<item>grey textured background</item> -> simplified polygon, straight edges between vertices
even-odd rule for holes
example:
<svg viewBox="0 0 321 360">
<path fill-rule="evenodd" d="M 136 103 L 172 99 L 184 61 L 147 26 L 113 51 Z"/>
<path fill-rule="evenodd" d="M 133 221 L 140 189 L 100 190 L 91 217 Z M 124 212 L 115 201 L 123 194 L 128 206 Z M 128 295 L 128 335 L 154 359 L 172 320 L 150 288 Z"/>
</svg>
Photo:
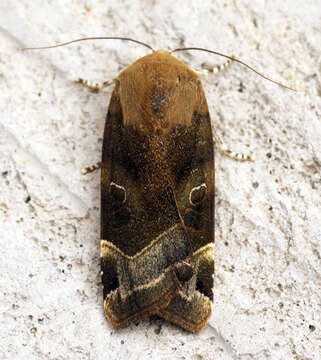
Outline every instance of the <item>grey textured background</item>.
<svg viewBox="0 0 321 360">
<path fill-rule="evenodd" d="M 0 5 L 0 300 L 0 359 L 127 359 L 186 359 L 199 360 L 321 359 L 321 251 L 320 247 L 321 87 L 321 5 L 319 0 L 248 1 L 183 1 L 169 1 L 1 0 Z M 100 160 L 104 120 L 112 88 L 95 95 L 71 81 L 78 76 L 95 81 L 110 80 L 137 58 L 148 53 L 147 49 L 128 43 L 105 41 L 85 42 L 53 50 L 21 52 L 17 49 L 26 46 L 39 46 L 94 35 L 130 36 L 164 49 L 182 46 L 200 46 L 236 55 L 273 78 L 298 88 L 297 92 L 288 91 L 264 80 L 237 64 L 217 76 L 207 76 L 203 81 L 214 126 L 231 149 L 256 153 L 256 163 L 237 163 L 216 152 L 216 271 L 213 315 L 204 331 L 199 335 L 191 335 L 161 320 L 147 319 L 120 332 L 113 332 L 103 315 L 99 268 L 99 173 L 81 176 L 81 168 Z M 198 52 L 176 55 L 194 67 L 223 63 L 223 59 Z"/>
</svg>

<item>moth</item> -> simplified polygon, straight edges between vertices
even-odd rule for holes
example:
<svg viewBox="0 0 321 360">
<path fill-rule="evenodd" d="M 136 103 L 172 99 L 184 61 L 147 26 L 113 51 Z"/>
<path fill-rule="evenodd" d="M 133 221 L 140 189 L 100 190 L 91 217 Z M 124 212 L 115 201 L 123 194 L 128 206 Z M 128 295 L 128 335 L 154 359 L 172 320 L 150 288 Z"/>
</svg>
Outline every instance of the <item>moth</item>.
<svg viewBox="0 0 321 360">
<path fill-rule="evenodd" d="M 104 313 L 114 329 L 124 328 L 150 315 L 157 315 L 195 334 L 203 329 L 211 315 L 213 298 L 214 254 L 214 136 L 217 147 L 225 154 L 238 160 L 254 160 L 250 157 L 235 153 L 227 149 L 212 130 L 208 106 L 198 73 L 171 54 L 176 51 L 198 49 L 194 48 L 177 49 L 171 52 L 161 50 L 155 51 L 148 45 L 132 39 L 112 37 L 116 39 L 133 41 L 151 49 L 152 53 L 141 58 L 122 71 L 115 80 L 105 82 L 101 85 L 78 79 L 79 83 L 96 90 L 114 84 L 114 89 L 110 101 L 105 126 L 102 151 L 102 161 L 98 164 L 85 169 L 84 174 L 101 168 L 101 238 L 100 247 L 104 305 Z M 231 60 L 243 63 L 236 58 L 223 55 Z M 85 38 L 58 45 L 62 46 Z"/>
</svg>

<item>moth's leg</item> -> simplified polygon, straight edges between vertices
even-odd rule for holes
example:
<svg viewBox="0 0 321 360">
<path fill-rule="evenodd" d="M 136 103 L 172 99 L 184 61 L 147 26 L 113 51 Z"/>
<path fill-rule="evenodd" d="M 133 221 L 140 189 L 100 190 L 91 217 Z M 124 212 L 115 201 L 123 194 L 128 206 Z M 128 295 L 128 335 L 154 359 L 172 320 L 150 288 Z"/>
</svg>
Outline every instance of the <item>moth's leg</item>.
<svg viewBox="0 0 321 360">
<path fill-rule="evenodd" d="M 232 62 L 232 60 L 228 59 L 227 61 L 220 65 L 214 67 L 210 69 L 206 69 L 196 70 L 196 72 L 200 75 L 216 74 L 226 69 Z M 234 55 L 231 56 L 234 57 Z"/>
<path fill-rule="evenodd" d="M 115 82 L 115 79 L 103 82 L 104 83 L 94 83 L 87 80 L 80 78 L 78 78 L 74 81 L 78 83 L 79 83 L 88 88 L 92 90 L 98 91 L 103 89 L 111 85 Z"/>
<path fill-rule="evenodd" d="M 82 174 L 85 175 L 95 171 L 101 168 L 102 164 L 102 162 L 97 162 L 97 163 L 91 166 L 83 168 L 82 170 Z"/>
<path fill-rule="evenodd" d="M 231 158 L 232 159 L 239 161 L 249 161 L 254 162 L 254 160 L 255 160 L 253 155 L 246 155 L 242 153 L 238 153 L 231 150 L 227 147 L 218 135 L 215 130 L 215 128 L 213 128 L 213 132 L 215 144 L 218 150 L 225 155 Z"/>
</svg>

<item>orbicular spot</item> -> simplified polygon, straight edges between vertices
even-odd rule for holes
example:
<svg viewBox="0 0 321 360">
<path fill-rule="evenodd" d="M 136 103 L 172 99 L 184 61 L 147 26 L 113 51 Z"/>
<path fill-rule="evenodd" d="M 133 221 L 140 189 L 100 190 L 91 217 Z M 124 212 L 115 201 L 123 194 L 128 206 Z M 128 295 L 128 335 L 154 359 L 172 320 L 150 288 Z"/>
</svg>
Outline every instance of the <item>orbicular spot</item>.
<svg viewBox="0 0 321 360">
<path fill-rule="evenodd" d="M 175 266 L 176 275 L 179 281 L 183 283 L 190 280 L 192 278 L 194 271 L 192 265 L 191 265 L 185 261 L 180 263 Z"/>
<path fill-rule="evenodd" d="M 126 191 L 124 187 L 113 182 L 111 182 L 109 191 L 112 198 L 116 203 L 117 204 L 121 204 L 125 203 L 126 199 Z"/>
<path fill-rule="evenodd" d="M 130 220 L 130 210 L 126 207 L 124 207 L 119 210 L 114 212 L 112 215 L 112 227 L 119 228 L 128 224 Z"/>
<path fill-rule="evenodd" d="M 207 187 L 205 183 L 202 183 L 202 184 L 192 189 L 189 195 L 189 201 L 191 205 L 197 205 L 201 202 L 202 202 L 206 195 L 207 189 Z"/>
<path fill-rule="evenodd" d="M 191 209 L 187 209 L 184 216 L 184 223 L 186 227 L 192 228 L 197 231 L 201 230 L 203 227 L 203 220 L 201 215 L 195 211 Z"/>
</svg>

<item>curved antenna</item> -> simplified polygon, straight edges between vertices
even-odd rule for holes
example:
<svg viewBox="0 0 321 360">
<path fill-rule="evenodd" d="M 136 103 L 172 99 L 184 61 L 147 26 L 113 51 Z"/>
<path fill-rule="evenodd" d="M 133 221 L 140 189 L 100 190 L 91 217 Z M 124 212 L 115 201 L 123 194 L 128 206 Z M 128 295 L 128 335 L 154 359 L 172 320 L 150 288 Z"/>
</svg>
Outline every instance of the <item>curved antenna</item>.
<svg viewBox="0 0 321 360">
<path fill-rule="evenodd" d="M 21 50 L 32 50 L 49 49 L 63 46 L 71 44 L 77 42 L 89 40 L 121 40 L 130 41 L 139 44 L 148 48 L 154 52 L 156 51 L 149 45 L 140 41 L 131 38 L 121 37 L 89 37 L 87 38 L 82 38 L 62 43 L 56 44 L 56 45 L 41 47 L 36 47 L 24 48 Z"/>
<path fill-rule="evenodd" d="M 233 61 L 238 62 L 265 79 L 270 81 L 280 86 L 288 89 L 293 91 L 297 90 L 272 79 L 264 75 L 253 68 L 241 60 L 233 56 L 229 56 L 219 52 L 197 47 L 190 47 L 188 48 L 178 48 L 171 51 L 171 53 L 180 51 L 195 50 L 203 51 L 207 52 L 224 57 Z"/>
</svg>

